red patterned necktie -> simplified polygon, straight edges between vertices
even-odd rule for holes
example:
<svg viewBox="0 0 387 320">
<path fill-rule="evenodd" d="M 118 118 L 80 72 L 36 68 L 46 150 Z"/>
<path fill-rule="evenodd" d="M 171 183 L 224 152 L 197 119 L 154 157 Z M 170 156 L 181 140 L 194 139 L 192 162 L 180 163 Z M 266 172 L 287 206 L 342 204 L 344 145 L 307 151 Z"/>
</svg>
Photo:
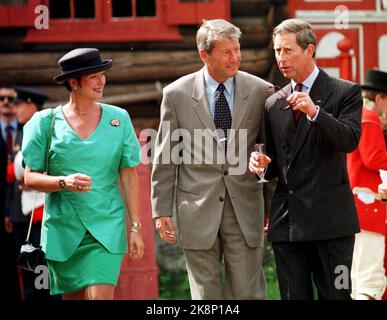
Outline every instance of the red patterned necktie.
<svg viewBox="0 0 387 320">
<path fill-rule="evenodd" d="M 296 125 L 297 126 L 300 120 L 303 113 L 302 111 L 298 110 L 294 110 L 293 112 L 294 118 L 294 122 Z M 297 83 L 293 91 L 302 92 L 303 84 L 301 83 Z"/>
<path fill-rule="evenodd" d="M 13 144 L 12 131 L 13 129 L 11 125 L 8 125 L 6 128 L 6 138 L 7 152 L 9 159 L 12 157 L 13 150 L 12 149 Z"/>
</svg>

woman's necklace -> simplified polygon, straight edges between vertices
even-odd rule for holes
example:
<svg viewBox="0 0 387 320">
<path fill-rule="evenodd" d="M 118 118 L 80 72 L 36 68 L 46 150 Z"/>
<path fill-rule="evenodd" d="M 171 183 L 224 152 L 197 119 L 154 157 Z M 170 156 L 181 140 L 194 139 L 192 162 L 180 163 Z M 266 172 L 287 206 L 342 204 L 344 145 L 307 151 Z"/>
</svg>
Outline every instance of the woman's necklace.
<svg viewBox="0 0 387 320">
<path fill-rule="evenodd" d="M 94 112 L 99 109 L 98 105 L 95 106 L 97 107 L 87 111 L 79 111 L 75 109 L 70 107 L 70 106 L 68 107 L 70 111 L 71 110 L 73 112 L 77 114 L 86 114 Z"/>
</svg>

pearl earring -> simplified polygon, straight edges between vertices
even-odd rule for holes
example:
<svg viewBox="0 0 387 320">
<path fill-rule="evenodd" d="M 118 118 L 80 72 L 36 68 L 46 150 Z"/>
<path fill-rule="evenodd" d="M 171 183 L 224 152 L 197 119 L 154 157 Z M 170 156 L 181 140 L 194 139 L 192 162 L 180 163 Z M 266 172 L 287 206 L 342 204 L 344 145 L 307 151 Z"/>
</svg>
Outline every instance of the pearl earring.
<svg viewBox="0 0 387 320">
<path fill-rule="evenodd" d="M 73 89 L 75 92 L 78 88 L 77 87 L 73 87 Z"/>
</svg>

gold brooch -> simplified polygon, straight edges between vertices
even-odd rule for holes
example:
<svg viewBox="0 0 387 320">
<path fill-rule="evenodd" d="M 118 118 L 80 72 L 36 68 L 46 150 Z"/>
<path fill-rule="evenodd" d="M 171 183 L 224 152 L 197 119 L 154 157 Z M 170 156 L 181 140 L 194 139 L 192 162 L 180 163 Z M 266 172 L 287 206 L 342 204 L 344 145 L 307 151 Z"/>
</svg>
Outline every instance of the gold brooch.
<svg viewBox="0 0 387 320">
<path fill-rule="evenodd" d="M 120 125 L 120 121 L 118 119 L 114 119 L 110 121 L 110 124 L 115 127 L 121 126 Z"/>
</svg>

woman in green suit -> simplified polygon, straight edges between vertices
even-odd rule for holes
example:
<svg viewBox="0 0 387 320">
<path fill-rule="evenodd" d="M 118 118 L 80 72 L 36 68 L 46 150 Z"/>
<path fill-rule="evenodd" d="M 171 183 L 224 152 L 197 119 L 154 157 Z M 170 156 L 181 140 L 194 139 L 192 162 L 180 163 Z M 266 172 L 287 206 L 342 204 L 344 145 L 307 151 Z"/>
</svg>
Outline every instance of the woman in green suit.
<svg viewBox="0 0 387 320">
<path fill-rule="evenodd" d="M 51 294 L 63 294 L 65 299 L 112 299 L 122 260 L 127 248 L 125 206 L 120 194 L 118 179 L 121 180 L 123 195 L 131 223 L 129 242 L 129 257 L 133 259 L 143 258 L 144 245 L 141 234 L 139 185 L 135 167 L 140 163 L 140 146 L 128 114 L 124 109 L 96 102 L 101 98 L 105 83 L 105 70 L 111 67 L 112 60 L 102 61 L 98 49 L 75 49 L 63 56 L 58 63 L 62 73 L 53 79 L 58 83 L 63 83 L 70 92 L 69 102 L 54 109 L 47 109 L 39 112 L 25 125 L 22 151 L 26 165 L 25 180 L 27 187 L 47 193 L 41 243 L 48 262 Z M 45 160 L 48 151 L 48 174 L 44 174 L 46 165 Z"/>
</svg>

